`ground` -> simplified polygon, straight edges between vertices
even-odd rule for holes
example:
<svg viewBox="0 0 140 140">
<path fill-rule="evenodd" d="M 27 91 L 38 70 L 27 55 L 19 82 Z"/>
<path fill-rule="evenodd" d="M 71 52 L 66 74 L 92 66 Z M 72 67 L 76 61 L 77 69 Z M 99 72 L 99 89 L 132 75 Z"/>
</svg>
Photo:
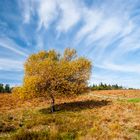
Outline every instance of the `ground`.
<svg viewBox="0 0 140 140">
<path fill-rule="evenodd" d="M 38 98 L 32 99 L 25 101 L 15 98 L 10 94 L 0 94 L 0 139 L 21 140 L 43 140 L 47 139 L 54 140 L 56 139 L 61 140 L 73 140 L 71 139 L 85 140 L 140 140 L 140 90 L 110 90 L 106 91 L 90 91 L 82 95 L 74 97 L 56 97 L 56 112 L 52 114 L 50 111 L 50 100 L 45 98 Z"/>
</svg>

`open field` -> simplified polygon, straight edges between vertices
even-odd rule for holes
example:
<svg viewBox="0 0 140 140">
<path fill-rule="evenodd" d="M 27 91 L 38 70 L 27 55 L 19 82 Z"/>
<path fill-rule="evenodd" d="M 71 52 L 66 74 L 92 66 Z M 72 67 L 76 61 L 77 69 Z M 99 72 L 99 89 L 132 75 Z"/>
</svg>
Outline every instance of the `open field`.
<svg viewBox="0 0 140 140">
<path fill-rule="evenodd" d="M 56 101 L 56 112 L 52 114 L 49 107 L 50 103 L 49 99 L 42 98 L 38 98 L 26 101 L 20 101 L 19 99 L 15 99 L 11 94 L 0 94 L 0 139 L 28 140 L 32 139 L 43 140 L 47 139 L 54 140 L 56 139 L 61 140 L 61 139 L 68 140 L 76 139 L 81 140 L 118 140 L 140 140 L 140 90 L 111 90 L 109 91 L 96 91 L 88 92 L 84 94 L 77 97 L 73 97 L 69 98 L 65 97 L 57 98 Z"/>
<path fill-rule="evenodd" d="M 140 98 L 140 90 L 102 90 L 98 91 L 94 91 L 94 94 L 107 95 L 119 97 L 122 98 L 120 97 L 124 98 L 126 97 L 127 98 Z"/>
</svg>

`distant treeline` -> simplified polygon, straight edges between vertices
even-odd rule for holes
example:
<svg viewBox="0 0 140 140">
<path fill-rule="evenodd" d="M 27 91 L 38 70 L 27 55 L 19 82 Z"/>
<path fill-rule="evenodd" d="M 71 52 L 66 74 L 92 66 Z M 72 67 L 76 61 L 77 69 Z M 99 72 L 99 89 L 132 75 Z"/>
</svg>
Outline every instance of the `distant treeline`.
<svg viewBox="0 0 140 140">
<path fill-rule="evenodd" d="M 11 88 L 9 84 L 5 84 L 5 85 L 1 83 L 0 84 L 0 93 L 11 93 L 12 88 Z"/>
<path fill-rule="evenodd" d="M 92 84 L 94 85 L 90 86 L 91 91 L 92 90 L 112 90 L 125 89 L 123 87 L 116 84 L 115 85 L 105 84 L 101 83 L 98 85 Z"/>
</svg>

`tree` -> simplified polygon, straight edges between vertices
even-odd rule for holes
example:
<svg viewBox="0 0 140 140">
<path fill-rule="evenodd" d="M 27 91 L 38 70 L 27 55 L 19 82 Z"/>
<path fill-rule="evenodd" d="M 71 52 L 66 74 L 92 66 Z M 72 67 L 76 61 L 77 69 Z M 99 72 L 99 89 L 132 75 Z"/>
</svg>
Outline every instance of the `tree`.
<svg viewBox="0 0 140 140">
<path fill-rule="evenodd" d="M 91 62 L 87 59 L 83 57 L 78 57 L 76 51 L 73 49 L 67 48 L 64 52 L 64 53 L 65 54 L 61 55 L 54 50 L 46 51 L 42 51 L 36 54 L 32 54 L 27 60 L 25 63 L 25 74 L 23 82 L 23 86 L 13 90 L 15 94 L 16 92 L 20 94 L 25 97 L 35 95 L 46 95 L 50 97 L 51 99 L 51 111 L 54 112 L 55 110 L 54 106 L 55 104 L 55 94 L 59 95 L 64 94 L 69 95 L 76 94 L 80 94 L 86 89 L 91 72 Z"/>
<path fill-rule="evenodd" d="M 0 83 L 0 93 L 3 93 L 4 91 L 4 85 Z"/>
<path fill-rule="evenodd" d="M 8 84 L 4 84 L 0 83 L 0 93 L 10 93 L 11 91 L 10 85 Z"/>
<path fill-rule="evenodd" d="M 11 91 L 10 86 L 11 85 L 7 84 L 5 86 L 5 93 L 10 93 Z"/>
</svg>

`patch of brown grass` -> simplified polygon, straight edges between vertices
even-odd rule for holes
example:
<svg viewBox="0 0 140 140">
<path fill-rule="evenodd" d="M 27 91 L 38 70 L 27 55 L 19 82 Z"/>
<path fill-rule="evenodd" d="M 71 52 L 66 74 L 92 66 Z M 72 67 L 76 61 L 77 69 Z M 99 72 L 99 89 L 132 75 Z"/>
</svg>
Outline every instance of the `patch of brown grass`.
<svg viewBox="0 0 140 140">
<path fill-rule="evenodd" d="M 4 139 L 13 139 L 17 140 L 22 138 L 25 139 L 65 139 L 94 140 L 103 140 L 114 139 L 129 140 L 133 139 L 137 140 L 140 139 L 140 125 L 139 121 L 140 115 L 140 103 L 134 103 L 122 102 L 115 100 L 110 99 L 106 100 L 92 96 L 88 96 L 89 93 L 84 93 L 86 94 L 75 97 L 67 98 L 69 97 L 56 97 L 56 107 L 57 111 L 53 114 L 48 111 L 49 109 L 50 103 L 49 99 L 43 98 L 36 98 L 29 100 L 25 101 L 21 101 L 16 99 L 9 94 L 5 95 L 0 95 L 0 112 L 0 138 Z M 110 92 L 114 92 L 119 96 L 122 91 L 100 91 L 97 93 L 101 94 L 114 95 Z M 129 97 L 133 92 L 128 93 L 124 93 Z M 124 91 L 122 92 L 128 92 L 130 91 Z"/>
<path fill-rule="evenodd" d="M 140 98 L 140 90 L 100 90 L 96 91 L 94 91 L 92 92 L 96 94 L 107 95 L 111 95 L 119 97 L 135 98 Z"/>
</svg>

